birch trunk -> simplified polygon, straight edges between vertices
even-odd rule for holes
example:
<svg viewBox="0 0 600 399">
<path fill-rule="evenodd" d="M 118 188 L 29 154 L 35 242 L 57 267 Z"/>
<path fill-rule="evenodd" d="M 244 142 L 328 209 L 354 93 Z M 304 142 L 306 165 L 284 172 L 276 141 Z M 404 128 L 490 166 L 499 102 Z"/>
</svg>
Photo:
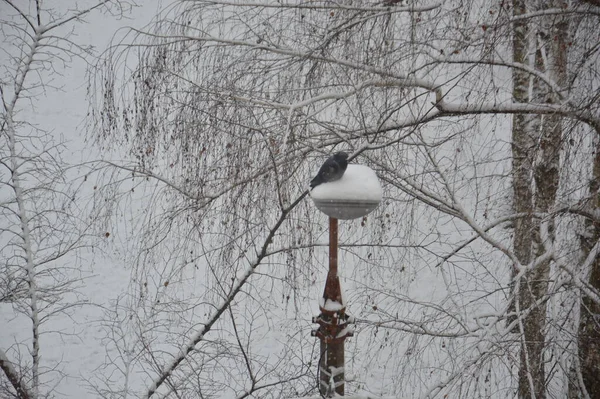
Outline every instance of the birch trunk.
<svg viewBox="0 0 600 399">
<path fill-rule="evenodd" d="M 13 117 L 15 113 L 15 107 L 24 89 L 24 83 L 32 67 L 38 48 L 40 33 L 36 32 L 30 47 L 30 51 L 23 59 L 21 71 L 15 82 L 15 94 L 11 101 L 5 105 L 5 126 L 2 132 L 6 135 L 9 152 L 9 162 L 11 173 L 10 183 L 14 193 L 17 206 L 16 212 L 20 222 L 19 226 L 22 243 L 21 248 L 25 262 L 24 268 L 26 272 L 28 288 L 28 306 L 30 311 L 28 315 L 31 320 L 31 345 L 30 349 L 32 378 L 30 391 L 27 395 L 32 398 L 37 398 L 39 394 L 39 356 L 40 322 L 38 304 L 38 294 L 33 247 L 32 243 L 29 213 L 27 209 L 21 174 L 21 168 L 24 163 L 18 147 L 17 133 Z M 15 388 L 18 392 L 24 389 L 21 382 Z"/>
<path fill-rule="evenodd" d="M 514 213 L 527 215 L 515 220 L 513 243 L 514 253 L 519 262 L 513 269 L 511 282 L 512 296 L 510 313 L 516 314 L 517 310 L 527 306 L 519 294 L 521 281 L 514 281 L 520 267 L 531 263 L 532 253 L 532 237 L 533 225 L 532 221 L 533 203 L 532 185 L 533 181 L 532 170 L 533 158 L 532 154 L 534 142 L 531 132 L 532 122 L 532 116 L 525 114 L 514 114 L 512 125 L 512 145 L 513 201 Z M 513 27 L 513 61 L 519 63 L 528 64 L 528 43 L 529 29 L 525 20 L 516 20 Z M 517 69 L 513 69 L 513 102 L 518 103 L 529 103 L 529 75 L 524 71 Z M 521 346 L 521 364 L 519 372 L 519 390 L 521 397 L 528 392 L 527 363 L 526 352 Z M 518 16 L 527 13 L 525 0 L 513 0 L 513 15 Z M 515 316 L 508 320 L 509 324 L 515 321 Z M 523 331 L 515 330 L 515 334 Z"/>
<path fill-rule="evenodd" d="M 581 368 L 581 377 L 584 387 L 579 387 L 580 391 L 585 388 L 590 398 L 600 398 L 600 327 L 599 323 L 600 311 L 600 305 L 589 297 L 582 294 L 580 309 L 578 353 L 580 359 L 579 364 Z M 593 177 L 589 186 L 593 209 L 597 211 L 600 207 L 600 142 L 597 142 L 593 165 Z M 586 233 L 581 238 L 582 253 L 584 258 L 588 255 L 594 245 L 600 238 L 600 223 L 585 219 Z M 596 258 L 591 267 L 588 281 L 590 286 L 600 291 L 600 258 Z"/>
<path fill-rule="evenodd" d="M 523 322 L 524 338 L 521 350 L 521 363 L 519 375 L 519 393 L 522 398 L 546 398 L 546 379 L 544 367 L 544 359 L 546 316 L 546 303 L 533 305 L 545 295 L 548 288 L 551 261 L 547 260 L 538 264 L 534 269 L 527 273 L 525 280 L 521 282 L 520 299 L 522 309 L 533 307 Z M 562 118 L 558 115 L 544 115 L 539 126 L 539 136 L 536 140 L 536 151 L 533 167 L 533 173 L 535 185 L 534 202 L 535 212 L 539 214 L 549 214 L 555 205 L 559 182 L 560 157 L 562 138 Z M 543 19 L 541 29 L 537 34 L 535 57 L 535 69 L 546 74 L 561 88 L 566 85 L 566 73 L 568 22 L 563 16 L 550 20 Z M 541 257 L 545 251 L 544 240 L 554 241 L 555 222 L 552 215 L 542 221 L 536 219 L 532 220 L 533 251 L 536 257 Z M 543 92 L 536 78 L 532 87 L 533 101 L 554 104 L 559 103 L 559 94 L 551 91 Z M 551 4 L 543 4 L 543 7 L 563 8 L 567 6 L 560 0 L 556 0 Z M 543 229 L 541 223 L 547 224 Z"/>
</svg>

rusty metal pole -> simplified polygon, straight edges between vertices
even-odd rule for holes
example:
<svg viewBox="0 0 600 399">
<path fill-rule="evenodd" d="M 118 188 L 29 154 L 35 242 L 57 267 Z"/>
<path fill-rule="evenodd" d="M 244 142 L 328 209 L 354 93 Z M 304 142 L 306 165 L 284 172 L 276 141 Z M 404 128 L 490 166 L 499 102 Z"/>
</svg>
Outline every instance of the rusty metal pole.
<svg viewBox="0 0 600 399">
<path fill-rule="evenodd" d="M 326 289 L 327 293 L 324 293 L 324 299 L 332 299 L 341 304 L 342 308 L 337 312 L 332 315 L 334 319 L 332 324 L 339 326 L 345 315 L 345 304 L 343 301 L 341 287 L 338 275 L 338 219 L 329 217 L 329 226 L 330 230 L 329 235 L 329 270 L 326 285 Z M 345 336 L 341 339 L 336 339 L 341 329 L 337 328 L 328 345 L 327 352 L 327 359 L 328 371 L 332 374 L 335 392 L 340 396 L 344 396 L 345 391 L 344 380 L 344 345 Z"/>
<path fill-rule="evenodd" d="M 329 218 L 329 268 L 322 300 L 320 307 L 321 314 L 317 317 L 313 318 L 313 322 L 318 323 L 319 327 L 314 333 L 320 340 L 319 383 L 319 391 L 323 397 L 332 397 L 334 393 L 343 397 L 345 393 L 344 374 L 344 342 L 347 336 L 353 336 L 353 329 L 348 327 L 350 317 L 346 314 L 346 307 L 343 301 L 341 287 L 338 275 L 338 220 L 334 218 Z"/>
<path fill-rule="evenodd" d="M 338 276 L 338 219 L 334 218 L 329 218 L 329 269 L 326 282 L 326 285 L 323 297 L 325 299 L 329 299 L 337 302 L 343 305 L 341 287 Z"/>
</svg>

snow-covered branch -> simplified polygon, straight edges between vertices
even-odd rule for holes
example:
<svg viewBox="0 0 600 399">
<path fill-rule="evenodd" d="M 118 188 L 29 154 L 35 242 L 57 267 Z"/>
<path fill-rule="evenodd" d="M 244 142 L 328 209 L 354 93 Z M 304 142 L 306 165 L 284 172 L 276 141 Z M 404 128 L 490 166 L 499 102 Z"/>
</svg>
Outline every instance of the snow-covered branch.
<svg viewBox="0 0 600 399">
<path fill-rule="evenodd" d="M 320 1 L 311 2 L 310 4 L 296 3 L 298 4 L 280 4 L 264 2 L 245 2 L 215 1 L 205 1 L 205 3 L 216 6 L 254 7 L 266 8 L 287 9 L 325 10 L 339 10 L 350 11 L 373 12 L 380 12 L 387 9 L 389 13 L 406 12 L 420 12 L 431 11 L 439 7 L 444 3 L 438 2 L 433 2 L 428 5 L 417 6 L 413 5 L 407 6 L 390 5 L 386 7 L 385 5 L 378 7 L 359 6 L 347 5 L 339 3 L 332 3 Z"/>
<path fill-rule="evenodd" d="M 598 132 L 600 132 L 600 118 L 588 111 L 575 109 L 561 105 L 546 103 L 519 103 L 497 104 L 488 103 L 474 104 L 457 104 L 449 103 L 438 97 L 438 101 L 434 104 L 443 114 L 456 116 L 461 115 L 492 114 L 526 114 L 549 115 L 558 115 L 578 120 L 590 125 Z"/>
<path fill-rule="evenodd" d="M 0 368 L 4 373 L 9 381 L 12 385 L 19 399 L 29 399 L 34 398 L 33 393 L 31 393 L 29 388 L 25 384 L 21 375 L 7 357 L 4 351 L 0 348 Z"/>
</svg>

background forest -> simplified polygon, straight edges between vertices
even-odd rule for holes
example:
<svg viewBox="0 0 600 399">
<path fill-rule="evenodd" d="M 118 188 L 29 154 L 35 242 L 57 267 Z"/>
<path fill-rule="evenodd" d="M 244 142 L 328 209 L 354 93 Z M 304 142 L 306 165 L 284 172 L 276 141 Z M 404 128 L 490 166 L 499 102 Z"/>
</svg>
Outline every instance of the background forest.
<svg viewBox="0 0 600 399">
<path fill-rule="evenodd" d="M 171 2 L 0 0 L 0 129 L 0 398 L 284 398 L 317 397 L 318 340 L 310 336 L 327 270 L 327 219 L 307 197 L 308 183 L 326 157 L 340 149 L 351 154 L 351 160 L 376 170 L 385 196 L 378 209 L 363 219 L 340 222 L 340 270 L 349 313 L 356 318 L 356 333 L 346 344 L 346 391 L 360 398 L 600 398 L 600 3 L 596 0 L 543 0 L 233 1 L 176 0 Z"/>
</svg>

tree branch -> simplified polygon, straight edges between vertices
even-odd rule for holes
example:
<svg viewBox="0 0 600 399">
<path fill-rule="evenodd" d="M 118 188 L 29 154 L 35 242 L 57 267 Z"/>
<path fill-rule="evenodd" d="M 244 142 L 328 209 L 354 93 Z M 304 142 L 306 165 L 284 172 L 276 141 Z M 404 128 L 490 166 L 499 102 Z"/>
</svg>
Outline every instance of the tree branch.
<svg viewBox="0 0 600 399">
<path fill-rule="evenodd" d="M 28 387 L 25 384 L 22 378 L 14 367 L 12 363 L 7 357 L 4 351 L 0 348 L 0 367 L 15 390 L 17 394 L 17 398 L 22 399 L 30 399 L 34 398 Z"/>
<path fill-rule="evenodd" d="M 268 256 L 268 248 L 273 241 L 275 235 L 286 219 L 288 214 L 305 198 L 309 191 L 305 191 L 287 208 L 283 209 L 277 222 L 270 230 L 268 235 L 263 244 L 261 251 L 257 256 L 256 260 L 252 262 L 244 274 L 235 285 L 223 303 L 217 307 L 216 311 L 203 326 L 203 328 L 195 334 L 189 342 L 160 374 L 154 381 L 148 389 L 146 396 L 148 399 L 155 394 L 162 384 L 166 381 L 178 367 L 181 362 L 186 358 L 188 354 L 194 350 L 197 344 L 203 340 L 205 335 L 211 330 L 213 326 L 220 318 L 229 307 L 231 303 L 244 286 L 248 280 L 254 273 L 257 267 L 261 264 L 262 260 Z"/>
</svg>

